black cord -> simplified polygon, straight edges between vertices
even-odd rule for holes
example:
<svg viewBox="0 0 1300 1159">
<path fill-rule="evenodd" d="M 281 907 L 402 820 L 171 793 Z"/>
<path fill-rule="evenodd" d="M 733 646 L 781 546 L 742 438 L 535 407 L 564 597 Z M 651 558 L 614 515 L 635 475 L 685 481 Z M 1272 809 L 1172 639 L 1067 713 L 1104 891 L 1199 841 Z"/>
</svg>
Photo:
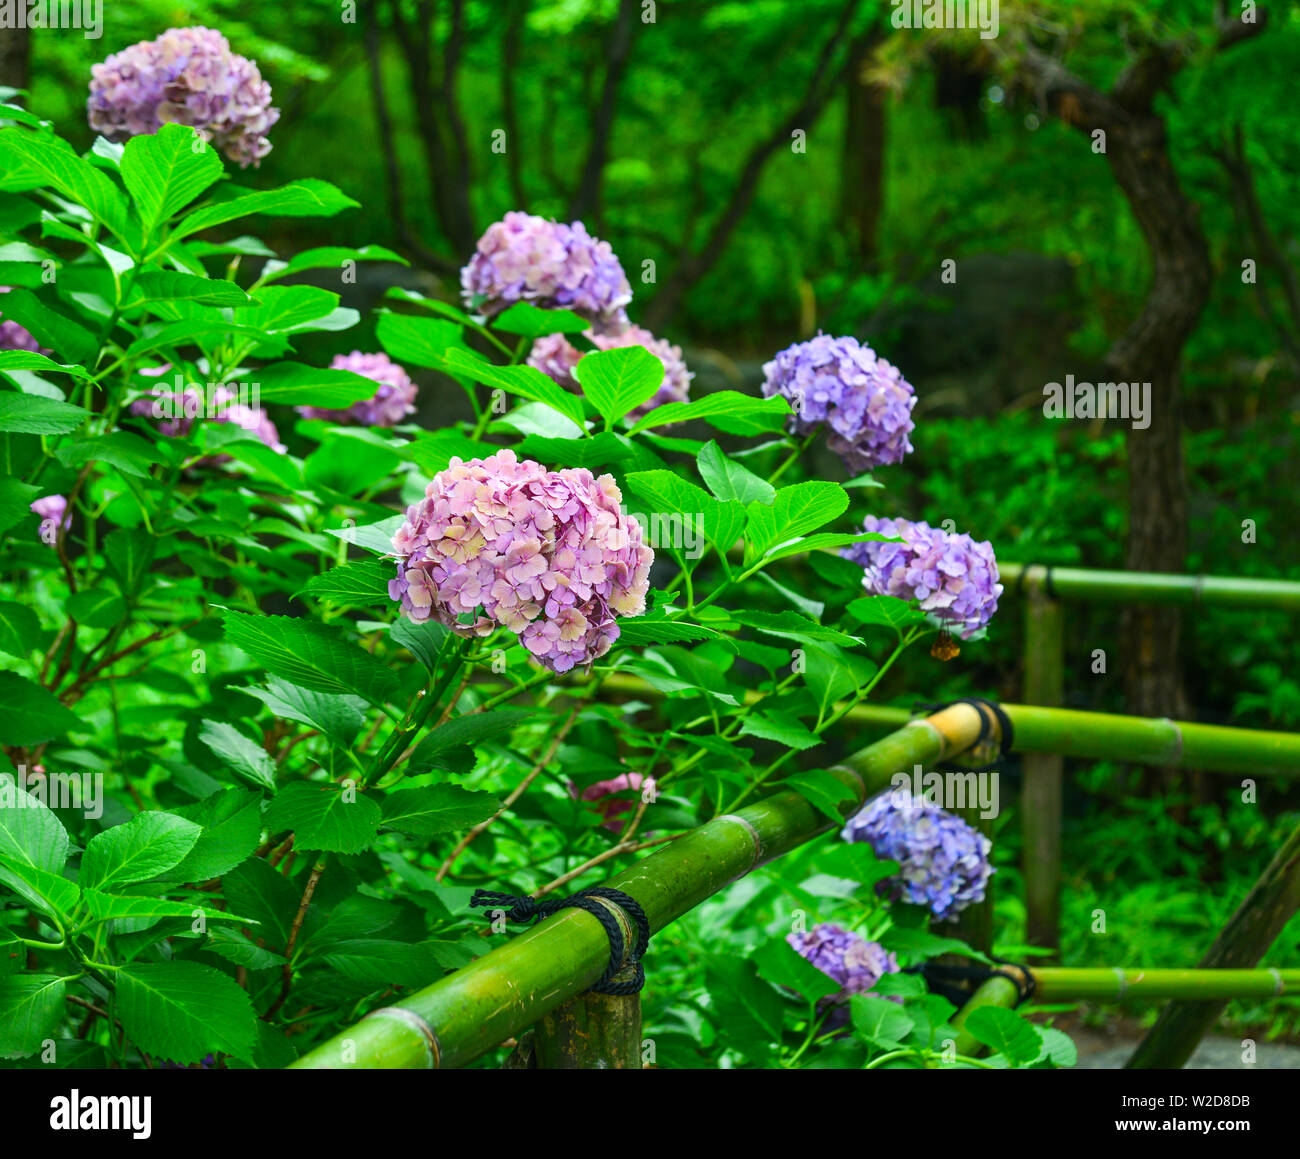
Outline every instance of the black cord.
<svg viewBox="0 0 1300 1159">
<path fill-rule="evenodd" d="M 976 697 L 966 697 L 943 703 L 917 703 L 913 709 L 933 714 L 955 704 L 969 704 L 977 708 L 980 718 L 980 731 L 972 749 L 979 749 L 990 736 L 990 716 L 998 722 L 1000 735 L 1000 748 L 997 758 L 991 763 L 981 768 L 967 771 L 980 772 L 996 769 L 1011 752 L 1014 742 L 1014 727 L 1010 718 L 1002 707 L 994 701 Z M 982 709 L 988 709 L 987 716 Z"/>
<path fill-rule="evenodd" d="M 601 886 L 585 888 L 566 898 L 539 900 L 526 895 L 514 895 L 481 889 L 476 890 L 469 903 L 471 907 L 502 909 L 509 920 L 527 922 L 547 917 L 566 908 L 580 908 L 594 916 L 601 924 L 609 940 L 611 952 L 609 965 L 591 990 L 599 993 L 621 995 L 638 993 L 644 987 L 645 975 L 641 960 L 650 939 L 649 923 L 643 909 L 635 899 L 618 890 Z M 616 917 L 598 898 L 613 902 L 630 917 L 636 928 L 637 938 L 630 950 L 626 950 L 622 928 Z M 632 970 L 632 979 L 621 983 L 612 980 L 626 966 Z"/>
<path fill-rule="evenodd" d="M 930 991 L 948 999 L 960 1008 L 970 999 L 972 992 L 947 983 L 968 981 L 976 983 L 976 988 L 994 977 L 1002 977 L 1012 982 L 1017 992 L 1016 1007 L 1031 999 L 1036 991 L 1036 979 L 1028 966 L 1010 960 L 990 956 L 991 961 L 1000 965 L 1012 967 L 1015 972 L 994 968 L 986 965 L 968 966 L 944 965 L 933 962 L 927 962 L 907 968 L 902 972 L 918 974 L 924 978 Z"/>
</svg>

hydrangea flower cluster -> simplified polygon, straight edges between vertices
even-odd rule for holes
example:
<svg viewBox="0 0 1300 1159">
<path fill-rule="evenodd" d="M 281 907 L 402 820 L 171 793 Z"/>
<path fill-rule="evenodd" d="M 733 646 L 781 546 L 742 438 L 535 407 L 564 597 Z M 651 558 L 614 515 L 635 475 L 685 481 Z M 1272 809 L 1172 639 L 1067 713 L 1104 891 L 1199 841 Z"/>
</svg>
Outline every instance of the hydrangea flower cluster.
<svg viewBox="0 0 1300 1159">
<path fill-rule="evenodd" d="M 31 333 L 18 323 L 10 320 L 0 320 L 0 350 L 20 350 L 48 355 L 52 353 L 49 349 L 42 347 Z M 0 286 L 0 293 L 7 293 L 13 288 L 9 286 Z"/>
<path fill-rule="evenodd" d="M 878 891 L 893 898 L 928 907 L 939 920 L 951 919 L 972 903 L 982 901 L 988 880 L 995 871 L 987 859 L 992 842 L 960 818 L 903 790 L 892 790 L 878 796 L 849 820 L 840 834 L 845 841 L 868 843 L 878 857 L 899 862 L 900 873 L 879 883 Z"/>
<path fill-rule="evenodd" d="M 375 395 L 369 399 L 359 401 L 344 409 L 332 409 L 303 406 L 296 409 L 307 419 L 322 419 L 341 424 L 393 427 L 415 411 L 416 385 L 401 366 L 393 362 L 384 353 L 362 353 L 354 350 L 351 354 L 334 356 L 330 368 L 349 371 L 375 380 L 379 385 Z"/>
<path fill-rule="evenodd" d="M 66 532 L 71 524 L 71 516 L 67 509 L 68 505 L 66 497 L 59 495 L 52 495 L 35 500 L 30 505 L 31 511 L 42 519 L 38 531 L 39 537 L 44 544 L 55 546 L 60 531 Z"/>
<path fill-rule="evenodd" d="M 477 243 L 476 252 L 461 272 L 463 296 L 467 306 L 489 317 L 522 300 L 546 308 L 567 308 L 592 321 L 599 330 L 626 323 L 625 307 L 632 299 L 631 287 L 619 261 L 608 244 L 590 236 L 581 221 L 566 225 L 515 210 L 489 227 Z"/>
<path fill-rule="evenodd" d="M 655 336 L 649 331 L 634 324 L 629 324 L 615 331 L 604 333 L 589 331 L 585 335 L 601 350 L 634 346 L 643 346 L 660 359 L 664 366 L 664 378 L 656 394 L 629 414 L 635 419 L 665 403 L 689 401 L 690 381 L 694 376 L 683 361 L 681 348 Z M 561 332 L 536 339 L 527 360 L 528 364 L 542 371 L 567 390 L 582 391 L 572 372 L 585 353 L 573 346 Z"/>
<path fill-rule="evenodd" d="M 232 160 L 244 167 L 257 164 L 272 149 L 266 134 L 279 118 L 279 110 L 271 106 L 271 91 L 255 63 L 232 52 L 225 35 L 204 27 L 170 29 L 152 41 L 140 41 L 93 66 L 87 110 L 90 127 L 112 141 L 121 141 L 137 135 L 156 133 L 166 122 L 190 126 Z"/>
<path fill-rule="evenodd" d="M 794 410 L 789 427 L 794 434 L 807 435 L 823 422 L 829 426 L 828 446 L 842 457 L 850 471 L 857 473 L 882 465 L 897 464 L 913 449 L 908 437 L 914 426 L 910 416 L 916 400 L 912 388 L 897 369 L 852 337 L 835 337 L 819 334 L 812 339 L 786 348 L 764 365 L 765 381 L 762 388 L 764 397 L 785 396 Z"/>
<path fill-rule="evenodd" d="M 389 582 L 389 594 L 413 621 L 434 618 L 461 634 L 488 635 L 500 624 L 518 635 L 522 645 L 542 664 L 558 674 L 592 662 L 607 652 L 620 633 L 615 617 L 643 613 L 653 552 L 643 541 L 641 525 L 620 510 L 621 494 L 611 475 L 594 476 L 585 468 L 549 471 L 533 460 L 520 461 L 506 448 L 489 457 L 465 462 L 457 457 L 427 485 L 426 498 L 411 506 L 392 543 L 398 558 L 397 577 Z M 481 610 L 472 624 L 462 624 L 458 617 Z"/>
<path fill-rule="evenodd" d="M 864 586 L 870 593 L 920 601 L 918 605 L 946 630 L 966 640 L 986 626 L 996 612 L 1003 587 L 990 541 L 974 542 L 969 535 L 934 529 L 925 522 L 867 516 L 863 530 L 902 539 L 902 543 L 869 541 L 853 544 L 841 550 L 842 556 L 865 567 Z"/>
<path fill-rule="evenodd" d="M 237 395 L 226 386 L 217 386 L 209 392 L 207 400 L 199 389 L 188 387 L 179 392 L 160 387 L 153 387 L 146 396 L 137 399 L 128 407 L 131 414 L 159 419 L 160 433 L 171 437 L 188 435 L 198 418 L 203 417 L 219 423 L 231 423 L 256 435 L 259 440 L 280 454 L 288 450 L 279 440 L 277 429 L 264 409 L 239 402 Z M 204 461 L 215 462 L 228 461 L 230 456 L 212 456 Z"/>
<path fill-rule="evenodd" d="M 878 943 L 870 942 L 834 923 L 822 923 L 805 932 L 787 934 L 786 941 L 797 953 L 822 972 L 840 984 L 842 988 L 838 998 L 871 991 L 884 975 L 899 972 L 895 954 L 885 951 Z"/>
</svg>

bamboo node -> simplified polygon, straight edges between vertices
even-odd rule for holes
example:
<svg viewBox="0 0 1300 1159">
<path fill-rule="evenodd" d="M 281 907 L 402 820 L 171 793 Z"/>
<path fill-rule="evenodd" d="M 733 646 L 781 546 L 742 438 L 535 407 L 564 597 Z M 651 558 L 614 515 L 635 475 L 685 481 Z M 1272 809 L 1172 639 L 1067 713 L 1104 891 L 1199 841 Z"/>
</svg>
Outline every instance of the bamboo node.
<svg viewBox="0 0 1300 1159">
<path fill-rule="evenodd" d="M 369 1013 L 361 1020 L 382 1019 L 399 1022 L 420 1034 L 426 1049 L 426 1058 L 425 1069 L 439 1069 L 441 1061 L 441 1047 L 435 1031 L 426 1021 L 413 1011 L 402 1007 L 383 1007 Z"/>
<path fill-rule="evenodd" d="M 728 821 L 741 825 L 750 837 L 754 847 L 754 855 L 750 869 L 762 864 L 764 849 L 761 837 L 756 828 L 745 818 L 737 814 L 726 814 L 713 818 L 717 822 Z"/>
</svg>

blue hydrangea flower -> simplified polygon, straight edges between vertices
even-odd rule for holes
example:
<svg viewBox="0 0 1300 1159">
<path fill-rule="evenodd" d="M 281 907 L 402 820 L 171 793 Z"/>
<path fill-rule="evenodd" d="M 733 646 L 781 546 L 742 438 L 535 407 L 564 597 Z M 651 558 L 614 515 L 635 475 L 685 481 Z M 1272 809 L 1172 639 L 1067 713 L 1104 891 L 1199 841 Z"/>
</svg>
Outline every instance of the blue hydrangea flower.
<svg viewBox="0 0 1300 1159">
<path fill-rule="evenodd" d="M 951 919 L 970 905 L 983 900 L 988 880 L 995 871 L 987 860 L 992 842 L 960 818 L 928 803 L 923 797 L 896 790 L 879 795 L 847 822 L 841 834 L 844 841 L 868 843 L 879 858 L 899 862 L 901 872 L 879 883 L 878 890 L 885 896 L 928 907 L 939 920 Z"/>
<path fill-rule="evenodd" d="M 793 412 L 789 427 L 794 434 L 807 435 L 823 423 L 829 427 L 828 446 L 843 458 L 849 470 L 856 474 L 881 465 L 896 464 L 913 449 L 907 436 L 915 428 L 910 415 L 916 401 L 913 390 L 894 366 L 852 337 L 835 337 L 819 334 L 811 340 L 790 346 L 764 366 L 765 380 L 762 389 L 764 397 L 782 396 L 790 401 Z"/>
<path fill-rule="evenodd" d="M 786 941 L 802 957 L 843 987 L 837 998 L 870 991 L 885 974 L 898 972 L 899 968 L 895 955 L 886 951 L 878 943 L 870 942 L 834 923 L 822 923 L 807 932 L 787 934 Z"/>
<path fill-rule="evenodd" d="M 867 516 L 863 530 L 901 539 L 902 542 L 865 541 L 847 546 L 839 554 L 865 568 L 864 587 L 872 594 L 894 596 L 918 602 L 934 623 L 965 640 L 984 628 L 996 611 L 1003 588 L 992 546 L 988 541 L 977 542 L 965 533 L 956 534 L 933 528 L 925 522 Z"/>
</svg>

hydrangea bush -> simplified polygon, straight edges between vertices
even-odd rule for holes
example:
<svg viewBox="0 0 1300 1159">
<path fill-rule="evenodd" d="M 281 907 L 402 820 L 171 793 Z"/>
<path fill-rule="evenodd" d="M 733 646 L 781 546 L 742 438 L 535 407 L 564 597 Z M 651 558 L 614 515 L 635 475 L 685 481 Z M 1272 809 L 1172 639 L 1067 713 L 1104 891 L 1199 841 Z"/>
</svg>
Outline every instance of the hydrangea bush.
<svg viewBox="0 0 1300 1159">
<path fill-rule="evenodd" d="M 397 254 L 330 245 L 272 257 L 250 234 L 281 216 L 322 226 L 358 204 L 313 175 L 256 195 L 229 180 L 222 154 L 242 166 L 264 155 L 275 114 L 256 67 L 203 29 L 176 31 L 108 58 L 92 79 L 91 123 L 109 138 L 85 157 L 22 109 L 0 106 L 0 241 L 11 243 L 0 374 L 4 557 L 0 601 L 0 1058 L 29 1062 L 53 1041 L 59 1065 L 280 1067 L 357 1019 L 490 949 L 466 903 L 470 883 L 502 881 L 520 893 L 594 882 L 626 859 L 775 789 L 794 790 L 839 824 L 844 814 L 823 773 L 837 722 L 874 691 L 900 653 L 945 625 L 962 634 L 988 623 L 999 590 L 988 546 L 865 515 L 861 490 L 800 474 L 799 449 L 823 422 L 852 469 L 897 462 L 907 452 L 912 390 L 888 364 L 850 338 L 819 339 L 777 356 L 762 394 L 723 390 L 690 400 L 680 351 L 634 327 L 623 265 L 584 228 L 513 212 L 487 230 L 463 270 L 463 307 L 395 289 L 371 319 L 342 303 L 345 264 Z M 906 1049 L 933 1062 L 950 1012 L 909 968 L 952 945 L 896 919 L 873 885 L 892 869 L 863 846 L 820 842 L 799 852 L 857 891 L 828 897 L 812 933 L 787 940 L 789 913 L 771 913 L 770 940 L 754 957 L 719 945 L 701 961 L 702 1010 L 739 1061 L 798 1065 L 828 1051 L 855 1051 L 853 1066 L 895 1057 L 869 1033 L 873 1003 L 888 1002 Z M 881 858 L 930 840 L 899 818 Z M 829 997 L 853 1012 L 833 1043 L 822 1029 Z M 474 419 L 443 422 L 448 391 L 467 393 Z M 557 362 L 537 354 L 572 339 L 597 348 Z M 944 904 L 973 896 L 974 869 L 958 851 L 963 883 Z M 351 355 L 314 352 L 342 331 Z M 307 270 L 318 284 L 284 284 Z"/>
</svg>

